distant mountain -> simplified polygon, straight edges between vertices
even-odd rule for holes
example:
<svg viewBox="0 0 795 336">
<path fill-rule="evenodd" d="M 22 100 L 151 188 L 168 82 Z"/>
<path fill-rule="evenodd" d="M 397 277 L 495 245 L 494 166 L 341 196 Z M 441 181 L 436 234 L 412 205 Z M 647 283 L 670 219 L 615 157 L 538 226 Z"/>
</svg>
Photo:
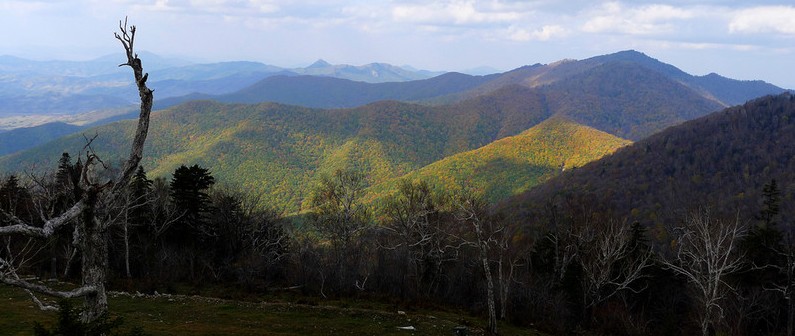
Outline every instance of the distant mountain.
<svg viewBox="0 0 795 336">
<path fill-rule="evenodd" d="M 211 99 L 221 102 L 254 104 L 252 103 L 273 102 L 319 108 L 343 108 L 359 106 L 383 100 L 414 101 L 428 100 L 458 92 L 466 91 L 491 80 L 495 76 L 471 76 L 458 73 L 448 73 L 429 79 L 405 82 L 369 83 L 329 77 L 307 76 L 290 76 L 280 75 L 268 77 L 248 87 L 233 93 L 222 95 L 207 95 L 195 94 L 163 101 L 158 104 L 159 109 L 196 99 Z"/>
<path fill-rule="evenodd" d="M 539 64 L 522 67 L 505 73 L 493 81 L 473 90 L 469 95 L 478 95 L 509 84 L 518 84 L 530 87 L 539 87 L 556 83 L 606 65 L 629 64 L 655 72 L 672 81 L 677 82 L 697 92 L 705 98 L 712 100 L 724 107 L 738 104 L 762 95 L 782 93 L 786 90 L 761 81 L 739 81 L 718 76 L 709 76 L 699 77 L 688 74 L 672 65 L 661 62 L 642 53 L 632 50 L 628 50 L 611 54 L 594 57 L 582 60 L 563 60 L 545 65 Z"/>
<path fill-rule="evenodd" d="M 93 60 L 81 61 L 48 60 L 44 61 L 32 60 L 6 55 L 0 57 L 0 72 L 11 73 L 23 73 L 50 76 L 89 77 L 111 74 L 128 73 L 122 68 L 117 67 L 126 57 L 121 53 L 104 56 Z M 189 64 L 187 61 L 176 59 L 165 58 L 149 52 L 144 51 L 139 53 L 141 59 L 144 60 L 147 71 L 154 71 L 167 68 L 181 66 Z"/>
<path fill-rule="evenodd" d="M 304 68 L 299 68 L 289 69 L 289 71 L 300 75 L 319 76 L 331 77 L 371 83 L 402 82 L 426 79 L 443 74 L 445 72 L 431 72 L 413 69 L 409 69 L 384 63 L 373 63 L 357 66 L 343 64 L 337 65 L 333 65 L 321 59 Z"/>
<path fill-rule="evenodd" d="M 762 188 L 775 178 L 781 191 L 781 218 L 791 218 L 795 213 L 795 204 L 790 200 L 795 199 L 795 96 L 788 93 L 776 96 L 768 96 L 700 118 L 666 130 L 618 151 L 614 154 L 557 177 L 503 204 L 501 208 L 508 213 L 517 214 L 519 218 L 534 218 L 542 212 L 545 204 L 558 198 L 572 197 L 591 200 L 600 209 L 615 208 L 617 216 L 625 216 L 631 221 L 638 221 L 653 229 L 653 235 L 660 237 L 664 232 L 664 226 L 677 223 L 685 212 L 700 206 L 707 206 L 718 216 L 733 218 L 738 214 L 742 220 L 750 220 L 760 210 Z"/>
<path fill-rule="evenodd" d="M 694 86 L 702 88 L 721 101 L 729 105 L 736 105 L 744 103 L 748 100 L 770 94 L 781 93 L 783 89 L 760 80 L 750 81 L 740 81 L 724 77 L 714 73 L 711 73 L 707 75 L 688 78 Z"/>
<path fill-rule="evenodd" d="M 687 86 L 664 75 L 636 63 L 620 62 L 608 62 L 538 88 L 546 94 L 549 107 L 560 115 L 568 117 L 577 122 L 630 140 L 637 141 L 666 128 L 707 114 L 722 109 L 722 105 L 701 95 Z"/>
<path fill-rule="evenodd" d="M 492 67 L 486 66 L 482 66 L 478 67 L 461 70 L 460 72 L 471 75 L 483 75 L 496 74 L 505 72 L 504 70 L 500 70 Z"/>
<path fill-rule="evenodd" d="M 71 115 L 111 108 L 119 108 L 137 102 L 137 95 L 127 68 L 117 66 L 125 57 L 119 53 L 88 61 L 37 61 L 8 56 L 0 56 L 0 128 L 9 128 L 14 125 L 2 122 L 1 118 L 12 116 L 48 115 Z M 140 55 L 151 78 L 150 85 L 155 90 L 158 101 L 173 97 L 229 94 L 249 86 L 269 76 L 280 75 L 292 76 L 303 75 L 314 75 L 377 83 L 431 78 L 436 74 L 419 70 L 413 71 L 381 63 L 374 63 L 362 66 L 333 65 L 321 61 L 308 68 L 287 69 L 255 62 L 226 62 L 206 64 L 194 64 L 182 60 L 165 58 L 144 51 Z M 35 123 L 21 126 L 35 126 Z"/>
<path fill-rule="evenodd" d="M 475 96 L 490 92 L 506 85 L 516 84 L 545 91 L 552 109 L 561 115 L 580 123 L 627 139 L 638 140 L 671 126 L 765 94 L 778 94 L 786 90 L 763 82 L 738 81 L 717 76 L 696 77 L 688 74 L 669 64 L 663 63 L 640 52 L 631 50 L 580 60 L 563 60 L 546 65 L 538 64 L 522 67 L 502 74 L 497 78 L 467 92 L 453 94 L 454 99 Z"/>
</svg>

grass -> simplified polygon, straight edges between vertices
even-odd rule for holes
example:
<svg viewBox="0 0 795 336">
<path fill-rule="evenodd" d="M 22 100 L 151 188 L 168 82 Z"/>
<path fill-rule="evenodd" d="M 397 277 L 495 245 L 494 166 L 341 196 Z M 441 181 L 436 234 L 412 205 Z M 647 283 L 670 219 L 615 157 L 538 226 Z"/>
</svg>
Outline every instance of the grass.
<svg viewBox="0 0 795 336">
<path fill-rule="evenodd" d="M 227 300 L 195 296 L 173 295 L 132 295 L 125 293 L 114 293 L 108 298 L 112 316 L 121 316 L 124 320 L 123 329 L 141 325 L 148 335 L 405 335 L 451 335 L 454 327 L 464 324 L 469 324 L 470 335 L 482 335 L 485 320 L 457 311 L 444 309 L 407 311 L 404 316 L 387 304 L 364 301 L 312 301 L 308 304 L 298 304 L 280 300 L 255 302 Z M 55 313 L 39 311 L 24 291 L 0 284 L 0 328 L 2 335 L 31 335 L 35 320 L 49 326 L 55 319 Z M 500 326 L 501 335 L 545 335 L 532 330 L 518 328 L 505 324 Z M 412 326 L 417 330 L 411 331 L 398 328 Z"/>
</svg>

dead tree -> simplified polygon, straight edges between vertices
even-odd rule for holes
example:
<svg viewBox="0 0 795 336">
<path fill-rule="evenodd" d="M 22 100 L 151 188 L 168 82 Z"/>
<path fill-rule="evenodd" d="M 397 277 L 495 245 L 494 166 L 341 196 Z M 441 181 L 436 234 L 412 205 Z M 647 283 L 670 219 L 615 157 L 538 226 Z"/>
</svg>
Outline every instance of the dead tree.
<svg viewBox="0 0 795 336">
<path fill-rule="evenodd" d="M 786 335 L 793 335 L 795 331 L 795 293 L 795 238 L 793 234 L 788 232 L 785 236 L 783 244 L 773 251 L 782 259 L 780 263 L 772 263 L 764 265 L 754 265 L 753 269 L 771 269 L 779 275 L 780 280 L 769 283 L 763 285 L 764 290 L 773 292 L 779 294 L 786 301 L 786 314 L 787 318 L 786 325 L 787 331 Z"/>
<path fill-rule="evenodd" d="M 739 270 L 743 263 L 743 257 L 737 251 L 737 245 L 740 239 L 745 233 L 745 228 L 737 218 L 732 223 L 713 219 L 708 210 L 703 209 L 687 215 L 684 224 L 674 229 L 675 245 L 672 257 L 663 260 L 664 265 L 687 280 L 694 294 L 697 312 L 702 335 L 708 335 L 710 327 L 715 328 L 723 318 L 724 314 L 721 302 L 733 288 L 726 282 L 727 276 Z"/>
<path fill-rule="evenodd" d="M 126 53 L 127 61 L 119 66 L 128 66 L 132 68 L 141 103 L 138 122 L 133 139 L 130 153 L 116 177 L 102 182 L 98 181 L 95 170 L 98 165 L 105 166 L 91 147 L 91 141 L 85 146 L 80 158 L 83 162 L 80 171 L 80 178 L 75 188 L 79 188 L 81 196 L 65 211 L 45 220 L 42 226 L 35 225 L 6 212 L 1 213 L 13 224 L 0 228 L 0 235 L 18 235 L 46 239 L 64 230 L 66 226 L 75 225 L 74 239 L 82 257 L 82 282 L 79 287 L 69 290 L 59 290 L 20 278 L 13 266 L 5 260 L 0 260 L 0 282 L 38 293 L 58 298 L 73 298 L 82 297 L 84 301 L 82 316 L 83 321 L 92 322 L 107 312 L 107 295 L 105 286 L 108 268 L 109 227 L 112 223 L 109 218 L 116 215 L 108 212 L 116 204 L 124 201 L 122 196 L 142 157 L 144 144 L 147 136 L 154 92 L 145 85 L 149 74 L 144 73 L 141 62 L 134 50 L 136 26 L 127 26 L 126 19 L 118 25 L 121 32 L 113 34 L 122 44 Z M 31 293 L 34 300 L 42 309 L 53 310 L 58 308 L 43 303 Z"/>
<path fill-rule="evenodd" d="M 490 263 L 490 255 L 492 250 L 498 245 L 498 240 L 494 237 L 502 232 L 503 228 L 493 226 L 493 218 L 489 218 L 487 204 L 481 198 L 474 196 L 472 192 L 465 191 L 463 195 L 454 201 L 457 208 L 456 214 L 456 218 L 461 224 L 470 225 L 475 234 L 474 239 L 470 240 L 464 238 L 463 240 L 477 249 L 478 253 L 479 262 L 482 266 L 486 282 L 486 295 L 488 312 L 489 316 L 487 330 L 488 334 L 497 335 L 497 318 L 495 300 L 495 293 L 493 275 Z"/>
<path fill-rule="evenodd" d="M 315 190 L 311 199 L 313 211 L 310 215 L 310 223 L 321 237 L 327 241 L 330 248 L 330 264 L 335 268 L 331 271 L 336 273 L 339 289 L 345 289 L 356 282 L 350 278 L 360 271 L 361 261 L 367 256 L 363 251 L 366 241 L 362 238 L 368 230 L 371 219 L 370 213 L 360 200 L 366 185 L 365 176 L 360 172 L 345 170 L 337 170 L 332 177 L 323 177 Z"/>
<path fill-rule="evenodd" d="M 459 247 L 450 242 L 449 223 L 445 221 L 442 213 L 443 199 L 431 191 L 431 186 L 425 181 L 412 182 L 407 180 L 402 180 L 398 187 L 398 193 L 388 200 L 383 210 L 386 216 L 385 224 L 380 228 L 384 234 L 385 242 L 379 244 L 380 249 L 394 251 L 404 264 L 405 272 L 400 272 L 405 279 L 414 278 L 413 287 L 426 295 L 430 295 L 436 286 L 443 272 L 442 268 L 444 263 L 457 259 Z"/>
<path fill-rule="evenodd" d="M 624 222 L 611 219 L 605 219 L 591 224 L 579 231 L 577 236 L 578 244 L 581 250 L 578 258 L 582 271 L 583 304 L 585 309 L 592 309 L 616 295 L 624 291 L 639 292 L 643 288 L 634 288 L 633 285 L 639 280 L 646 277 L 644 270 L 652 264 L 651 258 L 652 254 L 650 249 L 637 246 L 632 240 L 632 233 L 629 226 Z"/>
<path fill-rule="evenodd" d="M 524 256 L 529 252 L 529 243 L 517 241 L 519 225 L 515 225 L 511 226 L 500 226 L 496 240 L 499 254 L 497 258 L 497 278 L 499 285 L 499 298 L 500 308 L 499 317 L 502 321 L 507 319 L 507 311 L 509 298 L 513 283 L 519 283 L 515 274 L 517 269 L 525 265 L 523 261 Z"/>
</svg>

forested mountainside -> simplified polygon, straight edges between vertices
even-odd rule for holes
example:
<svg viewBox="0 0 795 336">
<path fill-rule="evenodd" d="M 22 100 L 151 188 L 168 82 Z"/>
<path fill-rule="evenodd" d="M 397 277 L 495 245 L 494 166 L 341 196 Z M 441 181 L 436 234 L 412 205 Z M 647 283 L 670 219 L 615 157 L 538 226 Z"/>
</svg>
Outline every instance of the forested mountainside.
<svg viewBox="0 0 795 336">
<path fill-rule="evenodd" d="M 47 142 L 75 132 L 81 129 L 82 127 L 60 122 L 43 124 L 38 127 L 20 128 L 0 133 L 0 156 L 12 153 L 24 149 L 33 147 L 37 144 Z"/>
<path fill-rule="evenodd" d="M 615 209 L 616 214 L 655 229 L 658 239 L 662 239 L 665 225 L 676 224 L 686 212 L 701 206 L 711 208 L 717 216 L 738 217 L 747 220 L 753 218 L 761 208 L 763 187 L 775 179 L 781 191 L 781 218 L 791 218 L 795 212 L 795 97 L 789 93 L 776 96 L 767 96 L 676 126 L 619 150 L 614 154 L 563 174 L 537 187 L 502 204 L 502 210 L 529 221 L 547 211 L 546 206 L 565 198 L 588 199 L 607 208 Z"/>
<path fill-rule="evenodd" d="M 551 109 L 577 122 L 617 136 L 635 141 L 639 140 L 668 127 L 721 109 L 721 105 L 704 97 L 686 86 L 661 74 L 634 63 L 617 62 L 603 64 L 540 88 L 544 92 Z"/>
<path fill-rule="evenodd" d="M 528 190 L 533 187 L 566 170 L 574 169 L 609 154 L 631 142 L 586 126 L 580 125 L 561 117 L 553 117 L 517 135 L 505 137 L 477 149 L 452 155 L 400 177 L 374 186 L 370 188 L 368 197 L 377 202 L 397 192 L 400 180 L 417 181 L 426 181 L 439 192 L 458 193 L 464 188 L 480 192 L 488 202 L 496 202 Z"/>
<path fill-rule="evenodd" d="M 317 175 L 352 167 L 367 172 L 371 184 L 399 176 L 448 156 L 488 144 L 499 138 L 517 134 L 545 120 L 549 115 L 541 96 L 526 88 L 510 87 L 488 96 L 452 105 L 435 107 L 395 102 L 381 102 L 353 109 L 323 110 L 269 103 L 256 105 L 224 104 L 207 101 L 190 102 L 153 115 L 143 165 L 154 176 L 166 176 L 183 163 L 197 163 L 209 168 L 220 181 L 240 186 L 245 190 L 264 194 L 280 206 L 296 212 L 310 184 Z M 13 172 L 54 166 L 62 151 L 76 153 L 85 145 L 83 134 L 67 137 L 32 150 L 0 158 L 1 171 Z M 108 163 L 116 162 L 128 140 L 133 121 L 124 121 L 84 131 L 97 137 L 92 146 Z"/>
<path fill-rule="evenodd" d="M 229 62 L 166 67 L 153 72 L 152 86 L 157 90 L 156 109 L 163 109 L 193 100 L 213 100 L 230 103 L 250 103 L 273 102 L 310 107 L 327 108 L 355 107 L 383 100 L 396 100 L 436 105 L 450 104 L 477 97 L 511 85 L 518 85 L 543 90 L 553 111 L 575 121 L 621 137 L 637 140 L 675 124 L 766 94 L 778 94 L 785 90 L 761 81 L 738 81 L 712 74 L 705 76 L 692 76 L 672 66 L 635 51 L 625 51 L 578 61 L 566 60 L 546 65 L 536 64 L 500 74 L 473 76 L 457 73 L 449 73 L 422 80 L 383 83 L 376 80 L 352 81 L 366 72 L 397 68 L 376 63 L 359 67 L 322 64 L 302 69 L 284 69 L 253 62 Z M 0 85 L 0 93 L 9 113 L 20 113 L 32 108 L 73 113 L 83 112 L 101 107 L 124 106 L 133 94 L 128 81 L 117 74 L 104 74 L 94 77 L 58 77 L 45 93 L 24 93 L 23 87 L 35 88 L 52 80 L 31 79 L 20 83 L 13 74 L 5 77 L 8 85 Z M 115 112 L 102 114 L 86 119 L 90 122 L 105 123 L 122 118 L 136 118 L 134 113 Z M 27 137 L 19 141 L 32 146 L 44 143 L 43 138 Z M 0 143 L 0 153 L 29 148 Z M 36 118 L 20 122 L 24 125 L 38 125 Z M 432 76 L 430 72 L 415 71 L 413 76 Z M 296 74 L 327 74 L 322 76 L 309 76 Z M 42 133 L 31 129 L 26 134 Z M 56 90 L 70 90 L 67 95 Z M 83 75 L 87 69 L 75 72 Z"/>
<path fill-rule="evenodd" d="M 692 77 L 674 67 L 657 61 L 637 52 L 623 52 L 585 60 L 534 66 L 499 75 L 474 76 L 452 73 L 421 81 L 373 84 L 331 78 L 298 76 L 274 76 L 235 93 L 213 97 L 217 100 L 247 102 L 281 99 L 306 105 L 362 104 L 387 98 L 404 100 L 449 99 L 449 92 L 489 92 L 444 105 L 411 104 L 394 101 L 381 101 L 346 109 L 318 109 L 271 103 L 254 105 L 226 104 L 207 101 L 189 102 L 155 114 L 152 121 L 153 132 L 143 164 L 155 176 L 166 176 L 180 165 L 198 163 L 209 168 L 222 180 L 242 187 L 249 192 L 263 194 L 283 208 L 298 212 L 308 186 L 320 176 L 341 168 L 353 168 L 368 174 L 368 185 L 375 185 L 407 174 L 453 155 L 477 149 L 505 137 L 517 135 L 552 117 L 628 140 L 636 141 L 665 128 L 719 110 L 723 103 L 694 89 L 682 80 Z M 0 170 L 7 172 L 34 171 L 52 167 L 62 151 L 77 153 L 85 143 L 85 136 L 99 135 L 93 145 L 110 163 L 115 161 L 131 122 L 122 122 L 80 132 L 34 149 L 0 158 Z M 523 169 L 524 173 L 509 172 L 513 167 L 507 164 L 488 163 L 482 168 L 463 173 L 452 170 L 442 174 L 441 167 L 472 157 L 467 155 L 427 168 L 426 175 L 431 171 L 450 181 L 486 181 L 498 175 L 517 179 L 522 174 L 522 187 L 506 187 L 507 182 L 496 179 L 494 187 L 481 187 L 489 191 L 492 202 L 522 191 L 551 176 L 547 170 Z M 616 148 L 621 140 L 598 138 L 606 145 L 598 144 L 589 155 L 566 147 L 572 144 L 562 143 L 560 154 L 595 159 Z M 518 155 L 532 155 L 532 149 L 528 152 L 511 154 L 501 148 L 497 157 L 503 161 Z M 539 142 L 530 147 L 557 146 Z M 503 83 L 501 87 L 492 90 L 493 83 Z"/>
<path fill-rule="evenodd" d="M 527 66 L 501 74 L 485 76 L 473 76 L 451 73 L 420 81 L 375 84 L 350 81 L 342 79 L 305 76 L 272 76 L 240 91 L 223 95 L 192 95 L 164 100 L 158 103 L 162 108 L 193 99 L 211 99 L 224 102 L 239 103 L 275 102 L 302 106 L 326 108 L 354 107 L 382 100 L 412 101 L 433 104 L 447 104 L 477 97 L 511 85 L 518 85 L 541 90 L 552 110 L 575 121 L 624 138 L 638 140 L 665 128 L 765 94 L 778 94 L 785 90 L 763 82 L 738 81 L 718 76 L 696 77 L 636 51 L 625 51 L 618 53 L 590 58 L 582 61 L 566 60 L 546 65 Z"/>
</svg>

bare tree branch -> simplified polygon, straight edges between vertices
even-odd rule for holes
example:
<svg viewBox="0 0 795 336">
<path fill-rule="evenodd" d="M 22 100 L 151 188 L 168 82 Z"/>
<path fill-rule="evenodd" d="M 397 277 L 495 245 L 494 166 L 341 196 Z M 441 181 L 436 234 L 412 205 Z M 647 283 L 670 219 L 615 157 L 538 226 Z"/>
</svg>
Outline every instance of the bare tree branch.
<svg viewBox="0 0 795 336">
<path fill-rule="evenodd" d="M 743 264 L 743 256 L 736 251 L 736 245 L 745 233 L 745 227 L 740 223 L 739 218 L 730 223 L 712 219 L 708 210 L 704 209 L 689 215 L 682 226 L 675 229 L 675 234 L 677 238 L 675 255 L 672 260 L 663 260 L 665 266 L 686 279 L 693 288 L 698 304 L 699 321 L 703 335 L 707 335 L 710 326 L 723 319 L 724 313 L 720 302 L 732 288 L 725 280 L 728 275 L 738 271 Z"/>
<path fill-rule="evenodd" d="M 85 286 L 74 289 L 70 291 L 57 291 L 44 285 L 37 284 L 19 279 L 13 279 L 4 277 L 0 277 L 0 282 L 40 293 L 54 297 L 63 298 L 76 298 L 96 293 L 97 289 L 93 286 Z"/>
<path fill-rule="evenodd" d="M 45 223 L 42 227 L 33 226 L 23 221 L 17 217 L 0 209 L 0 213 L 16 224 L 0 227 L 0 234 L 18 234 L 42 238 L 50 237 L 57 229 L 67 224 L 81 214 L 86 208 L 86 203 L 81 199 L 68 210 L 59 216 L 48 220 Z"/>
</svg>

